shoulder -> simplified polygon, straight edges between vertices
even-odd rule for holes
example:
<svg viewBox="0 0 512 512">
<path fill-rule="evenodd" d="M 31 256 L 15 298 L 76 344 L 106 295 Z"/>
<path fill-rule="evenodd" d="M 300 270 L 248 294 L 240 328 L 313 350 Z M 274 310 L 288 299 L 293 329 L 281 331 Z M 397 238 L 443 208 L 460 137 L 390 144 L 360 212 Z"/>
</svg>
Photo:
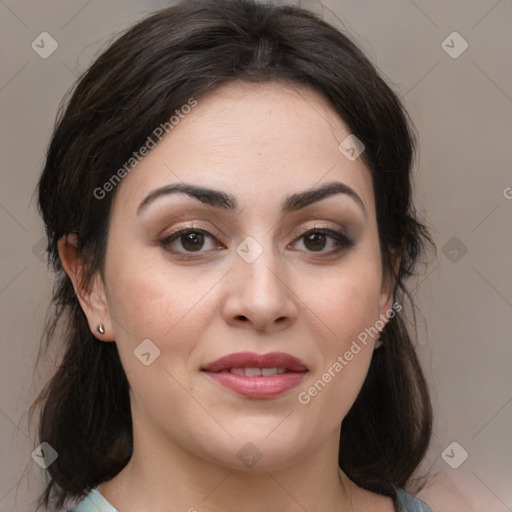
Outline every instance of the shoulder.
<svg viewBox="0 0 512 512">
<path fill-rule="evenodd" d="M 419 499 L 412 496 L 406 491 L 403 489 L 399 488 L 397 489 L 396 500 L 397 512 L 433 512 L 431 508 L 423 501 Z"/>
<path fill-rule="evenodd" d="M 73 508 L 68 512 L 120 512 L 115 508 L 109 503 L 107 501 L 95 487 L 80 503 L 79 503 Z"/>
</svg>

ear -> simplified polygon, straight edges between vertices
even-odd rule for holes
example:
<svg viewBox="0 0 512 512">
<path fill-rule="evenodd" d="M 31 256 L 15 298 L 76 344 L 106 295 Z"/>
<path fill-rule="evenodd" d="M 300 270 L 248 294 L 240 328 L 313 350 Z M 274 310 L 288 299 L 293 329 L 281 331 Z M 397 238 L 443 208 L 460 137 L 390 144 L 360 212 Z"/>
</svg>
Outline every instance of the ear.
<svg viewBox="0 0 512 512">
<path fill-rule="evenodd" d="M 84 272 L 84 266 L 78 248 L 77 234 L 66 234 L 58 241 L 58 249 L 59 255 L 66 273 L 72 282 L 77 296 L 81 306 L 87 318 L 90 330 L 96 338 L 102 341 L 113 341 L 114 339 L 111 318 L 109 312 L 104 285 L 99 272 L 95 273 L 86 287 L 83 285 L 82 280 Z M 101 334 L 97 329 L 102 324 L 105 333 Z"/>
<path fill-rule="evenodd" d="M 382 285 L 381 289 L 379 314 L 383 315 L 392 308 L 394 297 L 394 292 L 396 284 L 396 280 L 394 276 L 386 272 L 382 280 Z M 391 249 L 391 263 L 395 275 L 397 274 L 400 266 L 401 257 L 396 249 Z"/>
</svg>

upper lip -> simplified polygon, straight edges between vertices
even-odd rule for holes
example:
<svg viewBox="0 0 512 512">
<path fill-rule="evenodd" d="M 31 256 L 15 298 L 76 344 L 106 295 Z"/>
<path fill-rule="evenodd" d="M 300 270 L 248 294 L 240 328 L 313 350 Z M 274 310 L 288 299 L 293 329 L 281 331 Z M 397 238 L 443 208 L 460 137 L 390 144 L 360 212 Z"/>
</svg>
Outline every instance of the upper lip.
<svg viewBox="0 0 512 512">
<path fill-rule="evenodd" d="M 218 372 L 232 368 L 269 368 L 278 367 L 297 372 L 307 371 L 306 365 L 299 359 L 289 354 L 282 352 L 274 352 L 263 354 L 259 354 L 251 352 L 239 352 L 224 356 L 202 367 L 202 370 L 213 372 Z"/>
</svg>

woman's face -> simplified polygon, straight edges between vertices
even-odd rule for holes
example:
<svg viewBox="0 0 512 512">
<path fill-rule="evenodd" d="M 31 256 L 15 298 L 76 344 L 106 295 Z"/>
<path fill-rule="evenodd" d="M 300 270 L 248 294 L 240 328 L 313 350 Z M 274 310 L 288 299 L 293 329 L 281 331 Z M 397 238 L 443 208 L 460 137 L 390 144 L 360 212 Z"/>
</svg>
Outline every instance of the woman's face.
<svg viewBox="0 0 512 512">
<path fill-rule="evenodd" d="M 129 382 L 136 449 L 182 452 L 232 468 L 257 467 L 267 470 L 281 468 L 316 452 L 323 446 L 337 447 L 340 424 L 352 405 L 367 374 L 376 337 L 363 334 L 388 312 L 392 302 L 392 290 L 384 288 L 371 175 L 360 158 L 350 160 L 337 147 L 351 133 L 323 100 L 313 92 L 272 83 L 254 85 L 234 82 L 204 97 L 120 183 L 113 203 L 105 266 L 105 288 L 111 328 Z M 186 184 L 216 191 L 196 198 L 165 188 Z M 337 182 L 337 193 L 315 195 L 310 192 Z M 184 229 L 190 233 L 172 237 L 173 232 Z M 232 357 L 212 366 L 215 361 L 234 353 Z M 229 196 L 226 201 L 217 200 L 217 194 Z"/>
</svg>

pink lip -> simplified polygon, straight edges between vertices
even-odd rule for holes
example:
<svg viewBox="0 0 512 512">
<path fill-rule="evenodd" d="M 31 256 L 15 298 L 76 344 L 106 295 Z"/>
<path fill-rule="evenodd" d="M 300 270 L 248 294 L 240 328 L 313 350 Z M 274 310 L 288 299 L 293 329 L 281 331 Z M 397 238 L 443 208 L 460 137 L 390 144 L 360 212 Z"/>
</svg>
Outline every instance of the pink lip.
<svg viewBox="0 0 512 512">
<path fill-rule="evenodd" d="M 299 372 L 307 371 L 307 367 L 302 361 L 291 355 L 281 352 L 273 352 L 265 354 L 260 354 L 249 352 L 239 352 L 230 354 L 220 358 L 202 368 L 202 370 L 210 372 L 218 372 L 232 368 L 245 368 L 249 367 L 258 368 L 263 368 L 282 367 L 290 371 Z"/>
<path fill-rule="evenodd" d="M 265 354 L 259 354 L 248 352 L 232 353 L 219 359 L 201 368 L 205 373 L 216 382 L 242 396 L 256 398 L 268 398 L 277 396 L 297 386 L 307 373 L 307 368 L 302 361 L 286 353 L 276 352 Z M 287 369 L 287 373 L 270 376 L 255 376 L 251 377 L 229 373 L 230 368 L 248 368 L 269 368 L 278 367 Z"/>
</svg>

